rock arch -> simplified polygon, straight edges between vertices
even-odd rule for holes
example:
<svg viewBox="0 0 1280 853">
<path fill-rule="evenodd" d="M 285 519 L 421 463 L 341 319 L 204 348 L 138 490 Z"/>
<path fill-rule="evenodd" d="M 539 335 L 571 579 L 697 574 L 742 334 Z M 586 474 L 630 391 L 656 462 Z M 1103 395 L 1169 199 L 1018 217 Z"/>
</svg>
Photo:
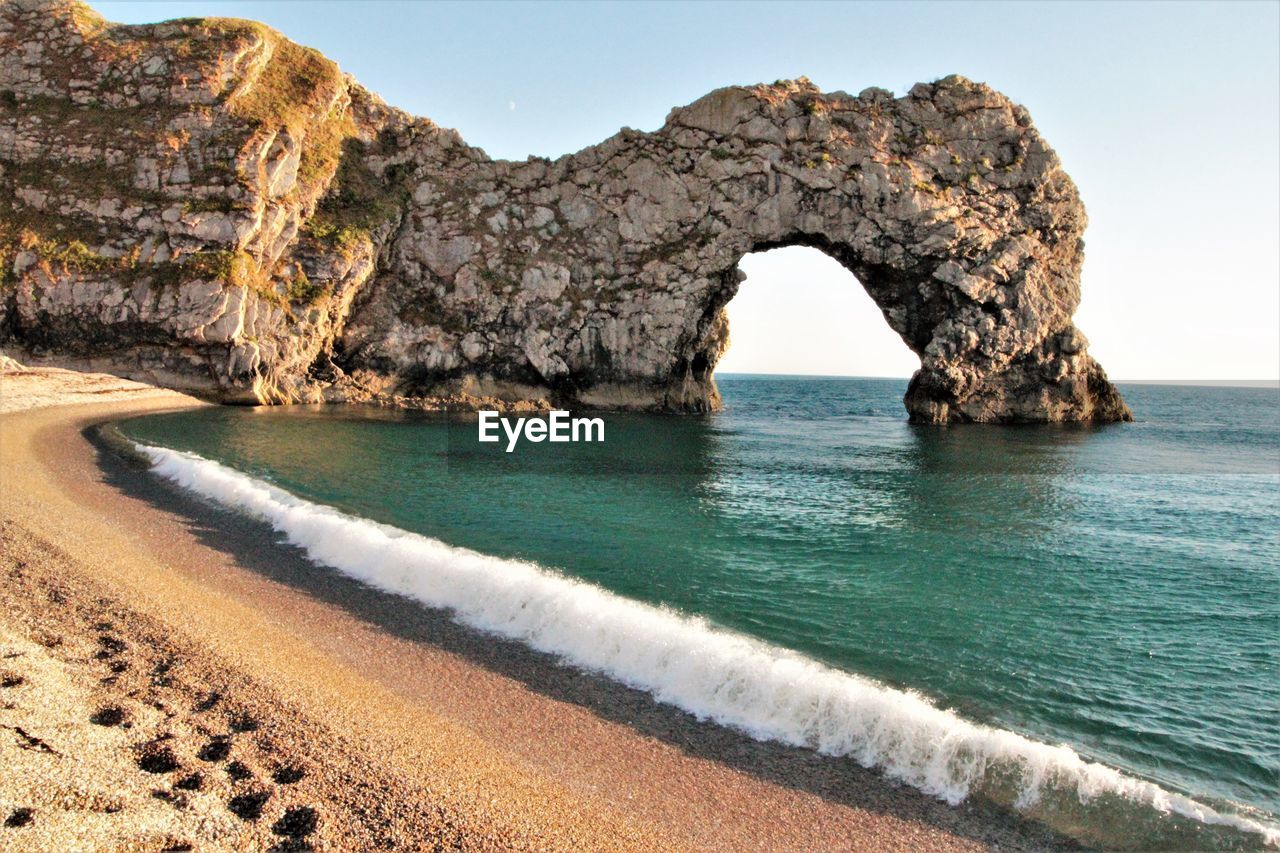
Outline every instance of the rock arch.
<svg viewBox="0 0 1280 853">
<path fill-rule="evenodd" d="M 453 380 L 508 397 L 540 389 L 572 405 L 706 411 L 719 405 L 712 373 L 726 342 L 724 307 L 739 287 L 738 262 L 749 252 L 789 245 L 815 246 L 838 260 L 864 284 L 892 328 L 923 361 L 905 400 L 911 419 L 924 422 L 1117 420 L 1129 413 L 1070 320 L 1078 302 L 1085 214 L 1075 188 L 1022 109 L 987 87 L 953 76 L 895 99 L 887 91 L 823 94 L 805 80 L 722 89 L 671 113 L 662 129 L 649 134 L 626 130 L 604 143 L 552 162 L 478 162 L 443 179 L 429 175 L 415 186 L 414 203 L 392 250 L 398 277 L 376 280 L 346 328 L 342 364 L 368 382 L 416 374 L 433 391 Z M 401 308 L 427 301 L 434 307 L 427 323 L 407 322 Z"/>
<path fill-rule="evenodd" d="M 836 258 L 862 281 L 892 327 L 922 360 L 904 401 L 913 421 L 1110 421 L 1131 417 L 1071 320 L 1078 303 L 1085 213 L 1073 185 L 1023 109 L 987 87 L 956 76 L 917 86 L 900 99 L 883 90 L 824 94 L 805 79 L 718 90 L 676 111 L 652 134 L 625 129 L 603 143 L 555 160 L 495 161 L 450 130 L 390 108 L 324 58 L 257 23 L 195 18 L 144 26 L 113 26 L 74 0 L 15 0 L 0 9 L 0 345 L 20 356 L 87 366 L 227 400 L 254 402 L 386 399 L 545 401 L 574 407 L 706 411 L 720 404 L 712 375 L 728 335 L 723 309 L 739 285 L 738 261 L 749 252 L 785 245 L 816 246 Z"/>
</svg>

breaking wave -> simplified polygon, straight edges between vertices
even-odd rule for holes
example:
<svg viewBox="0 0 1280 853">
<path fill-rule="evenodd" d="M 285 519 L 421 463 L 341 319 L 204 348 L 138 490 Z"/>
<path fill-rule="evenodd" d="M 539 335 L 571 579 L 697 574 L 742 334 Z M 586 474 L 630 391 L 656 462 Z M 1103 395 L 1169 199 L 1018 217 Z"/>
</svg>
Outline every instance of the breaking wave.
<svg viewBox="0 0 1280 853">
<path fill-rule="evenodd" d="M 310 502 L 198 455 L 145 445 L 134 445 L 151 461 L 153 472 L 197 494 L 267 522 L 314 561 L 381 590 L 449 611 L 465 625 L 521 642 L 582 669 L 600 673 L 698 717 L 738 729 L 754 738 L 810 748 L 826 755 L 847 757 L 954 805 L 975 792 L 1105 842 L 1080 814 L 1055 822 L 1053 810 L 1130 811 L 1135 804 L 1154 818 L 1195 825 L 1170 839 L 1205 843 L 1202 833 L 1219 827 L 1247 846 L 1280 845 L 1280 828 L 1241 814 L 1228 813 L 1080 756 L 1068 746 L 1052 746 L 1007 730 L 971 722 L 909 690 L 894 689 L 867 678 L 828 667 L 802 655 L 715 626 L 701 618 L 634 601 L 530 563 L 488 556 Z M 1110 817 L 1115 826 L 1133 825 L 1133 814 Z"/>
</svg>

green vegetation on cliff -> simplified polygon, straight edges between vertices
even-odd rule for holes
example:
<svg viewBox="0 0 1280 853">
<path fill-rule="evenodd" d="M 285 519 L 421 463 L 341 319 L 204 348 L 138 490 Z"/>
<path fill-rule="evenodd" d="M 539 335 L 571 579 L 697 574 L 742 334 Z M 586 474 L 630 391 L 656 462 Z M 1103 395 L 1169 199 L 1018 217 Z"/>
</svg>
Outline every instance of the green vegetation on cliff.
<svg viewBox="0 0 1280 853">
<path fill-rule="evenodd" d="M 325 293 L 295 264 L 277 263 L 274 237 L 257 228 L 285 228 L 279 214 L 305 222 L 337 173 L 345 144 L 356 132 L 345 79 L 335 63 L 256 22 L 217 18 L 193 18 L 141 26 L 113 26 L 86 5 L 68 2 L 39 13 L 13 15 L 10 36 L 17 43 L 40 43 L 38 90 L 0 90 L 0 120 L 13 123 L 22 145 L 0 163 L 0 285 L 11 290 L 19 251 L 33 251 L 40 266 L 71 276 L 111 276 L 130 281 L 146 279 L 162 285 L 200 279 L 248 287 L 275 301 L 309 304 Z M 296 173 L 282 177 L 267 158 L 273 137 L 297 158 Z M 149 260 L 153 248 L 169 249 Z"/>
<path fill-rule="evenodd" d="M 357 139 L 347 139 L 344 144 L 339 167 L 328 192 L 320 201 L 306 228 L 313 238 L 340 251 L 349 253 L 362 242 L 369 240 L 374 230 L 398 217 L 409 201 L 409 190 L 402 169 L 393 166 L 387 170 L 386 179 L 378 177 L 367 163 L 368 152 L 366 146 Z"/>
<path fill-rule="evenodd" d="M 268 130 L 283 129 L 305 142 L 298 169 L 299 194 L 313 199 L 333 177 L 341 157 L 343 141 L 356 133 L 348 106 L 340 96 L 344 91 L 343 78 L 336 64 L 315 50 L 293 43 L 266 27 L 261 27 L 261 34 L 271 50 L 271 57 L 252 84 L 235 89 L 227 103 L 231 114 L 255 127 Z"/>
</svg>

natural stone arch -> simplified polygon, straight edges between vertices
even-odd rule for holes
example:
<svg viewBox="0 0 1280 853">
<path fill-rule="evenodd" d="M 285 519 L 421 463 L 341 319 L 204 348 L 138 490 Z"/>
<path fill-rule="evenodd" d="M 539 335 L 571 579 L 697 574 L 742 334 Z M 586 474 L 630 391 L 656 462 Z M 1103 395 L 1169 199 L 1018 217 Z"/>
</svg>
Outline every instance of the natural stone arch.
<svg viewBox="0 0 1280 853">
<path fill-rule="evenodd" d="M 72 0 L 17 0 L 0 6 L 0 153 L 14 165 L 0 172 L 0 345 L 18 355 L 105 370 L 226 400 L 266 402 L 424 398 L 422 404 L 538 401 L 578 407 L 705 411 L 719 404 L 712 375 L 726 336 L 722 310 L 738 285 L 737 263 L 749 251 L 794 244 L 818 246 L 852 270 L 921 362 L 905 400 L 912 419 L 928 422 L 1114 420 L 1130 416 L 1070 319 L 1077 306 L 1085 215 L 1074 187 L 1022 108 L 987 87 L 956 77 L 917 86 L 901 99 L 883 90 L 823 94 L 805 80 L 719 90 L 671 114 L 655 133 L 625 130 L 597 146 L 554 160 L 494 161 L 452 131 L 388 107 L 319 55 L 257 23 L 197 18 L 136 27 L 112 25 Z"/>
<path fill-rule="evenodd" d="M 376 281 L 347 327 L 342 363 L 369 383 L 412 375 L 434 394 L 451 382 L 508 396 L 541 390 L 570 404 L 703 411 L 719 405 L 712 375 L 727 333 L 722 309 L 737 290 L 739 260 L 749 252 L 789 245 L 815 246 L 838 260 L 864 284 L 891 326 L 923 361 L 905 401 L 917 421 L 1115 420 L 1128 413 L 1070 321 L 1078 301 L 1085 216 L 1074 187 L 1022 108 L 986 87 L 955 77 L 915 88 L 903 99 L 873 88 L 856 97 L 821 93 L 806 81 L 721 89 L 672 114 L 655 134 L 625 131 L 600 145 L 554 161 L 476 162 L 417 182 L 407 227 L 394 242 L 392 268 L 414 274 Z M 416 324 L 402 309 L 426 301 L 433 309 Z"/>
</svg>

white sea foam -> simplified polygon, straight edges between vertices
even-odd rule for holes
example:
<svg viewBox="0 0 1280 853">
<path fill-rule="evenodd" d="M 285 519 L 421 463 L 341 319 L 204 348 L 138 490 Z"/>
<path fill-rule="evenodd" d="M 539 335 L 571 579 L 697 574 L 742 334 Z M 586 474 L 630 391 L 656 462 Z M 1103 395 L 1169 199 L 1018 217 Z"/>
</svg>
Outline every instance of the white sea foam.
<svg viewBox="0 0 1280 853">
<path fill-rule="evenodd" d="M 637 689 L 699 717 L 739 729 L 755 738 L 811 748 L 830 756 L 846 756 L 953 804 L 961 802 L 993 770 L 1017 780 L 1016 806 L 1033 806 L 1048 788 L 1073 791 L 1083 803 L 1101 795 L 1115 795 L 1204 823 L 1261 834 L 1265 844 L 1280 844 L 1280 830 L 1239 815 L 1224 814 L 1194 800 L 1081 757 L 1071 748 L 1038 742 L 1013 732 L 970 722 L 912 692 L 893 689 L 866 678 L 827 667 L 801 655 L 713 626 L 704 620 L 635 601 L 529 563 L 488 556 L 315 504 L 194 454 L 138 444 L 158 474 L 198 494 L 266 521 L 312 559 L 379 589 L 452 611 L 458 621 L 523 643 Z"/>
</svg>

